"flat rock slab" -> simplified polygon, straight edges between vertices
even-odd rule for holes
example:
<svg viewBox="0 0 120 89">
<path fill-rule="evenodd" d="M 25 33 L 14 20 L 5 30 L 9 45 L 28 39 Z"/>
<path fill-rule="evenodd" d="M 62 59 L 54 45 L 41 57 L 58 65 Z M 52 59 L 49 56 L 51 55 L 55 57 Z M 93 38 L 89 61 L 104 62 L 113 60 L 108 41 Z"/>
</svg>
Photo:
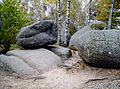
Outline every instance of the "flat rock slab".
<svg viewBox="0 0 120 89">
<path fill-rule="evenodd" d="M 65 60 L 72 56 L 71 50 L 69 48 L 65 48 L 61 46 L 57 45 L 50 45 L 49 44 L 48 49 L 53 52 L 57 55 L 61 57 L 61 58 Z"/>
<path fill-rule="evenodd" d="M 46 49 L 42 48 L 41 49 L 27 50 L 13 50 L 6 53 L 8 54 L 4 55 L 0 55 L 0 71 L 4 71 L 4 72 L 12 74 L 13 73 L 17 73 L 19 75 L 36 75 L 49 70 L 55 67 L 63 62 L 63 60 L 58 56 L 52 52 Z"/>
<path fill-rule="evenodd" d="M 39 73 L 39 72 L 28 65 L 22 60 L 19 58 L 14 56 L 10 56 L 0 55 L 0 70 L 3 71 L 10 73 L 16 73 L 20 75 L 34 75 Z"/>
<path fill-rule="evenodd" d="M 24 61 L 25 63 L 29 65 L 40 73 L 43 72 L 47 71 L 53 68 L 59 64 L 63 63 L 62 62 L 61 58 L 52 52 L 46 49 L 42 48 L 38 49 L 30 50 L 14 50 L 7 52 L 7 55 L 10 56 L 14 56 L 18 57 Z"/>
</svg>

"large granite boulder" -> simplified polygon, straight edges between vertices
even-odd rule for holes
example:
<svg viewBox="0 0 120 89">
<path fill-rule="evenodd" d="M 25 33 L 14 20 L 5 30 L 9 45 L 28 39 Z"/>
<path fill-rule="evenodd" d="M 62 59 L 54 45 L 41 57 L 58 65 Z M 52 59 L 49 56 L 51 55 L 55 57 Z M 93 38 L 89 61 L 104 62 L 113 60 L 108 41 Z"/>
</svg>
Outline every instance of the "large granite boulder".
<svg viewBox="0 0 120 89">
<path fill-rule="evenodd" d="M 79 38 L 78 47 L 79 56 L 84 60 L 84 62 L 93 66 L 101 67 L 116 68 L 120 68 L 120 31 L 118 30 L 93 30 L 95 31 L 90 31 L 86 32 L 83 36 Z"/>
<path fill-rule="evenodd" d="M 72 36 L 70 40 L 69 45 L 70 46 L 77 48 L 78 48 L 78 45 L 80 41 L 79 40 L 80 37 L 84 35 L 87 31 L 98 30 L 102 30 L 106 29 L 106 24 L 104 22 L 98 21 L 94 21 L 93 19 L 93 22 L 86 26 L 80 29 Z"/>
<path fill-rule="evenodd" d="M 52 52 L 46 49 L 42 48 L 38 49 L 32 50 L 14 50 L 7 52 L 7 54 L 6 55 L 8 56 L 3 55 L 0 55 L 0 70 L 7 71 L 11 73 L 16 73 L 20 75 L 32 75 L 41 74 L 41 73 L 49 70 L 55 67 L 63 62 L 63 60 L 58 56 Z"/>
<path fill-rule="evenodd" d="M 44 21 L 42 22 L 38 22 L 28 26 L 21 28 L 21 29 L 16 38 L 16 44 L 24 48 L 37 48 L 52 44 L 56 43 L 57 41 L 57 31 L 56 24 L 52 21 Z"/>
</svg>

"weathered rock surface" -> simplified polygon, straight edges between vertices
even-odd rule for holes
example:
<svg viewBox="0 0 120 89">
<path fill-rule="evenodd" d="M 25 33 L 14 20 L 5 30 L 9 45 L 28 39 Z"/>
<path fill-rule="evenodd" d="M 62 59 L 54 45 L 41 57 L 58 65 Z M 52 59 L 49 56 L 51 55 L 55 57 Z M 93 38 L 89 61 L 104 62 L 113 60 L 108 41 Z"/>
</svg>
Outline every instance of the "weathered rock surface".
<svg viewBox="0 0 120 89">
<path fill-rule="evenodd" d="M 78 31 L 83 28 L 82 26 L 78 26 L 77 28 L 77 32 Z"/>
<path fill-rule="evenodd" d="M 120 85 L 119 80 L 115 80 L 104 84 L 99 84 L 93 87 L 87 87 L 87 89 L 120 89 Z"/>
<path fill-rule="evenodd" d="M 16 73 L 20 75 L 32 75 L 40 73 L 38 72 L 34 69 L 25 63 L 24 60 L 23 60 L 19 58 L 14 56 L 10 56 L 0 55 L 0 70 L 3 71 L 10 73 Z"/>
<path fill-rule="evenodd" d="M 57 66 L 57 65 L 62 63 L 62 62 L 61 58 L 52 52 L 46 49 L 42 48 L 34 50 L 14 50 L 7 52 L 7 55 L 10 56 L 16 56 L 23 60 L 24 60 L 25 64 L 26 63 L 36 70 L 40 73 L 46 71 L 47 71 Z"/>
<path fill-rule="evenodd" d="M 104 24 L 105 27 L 107 25 L 103 22 L 99 21 L 92 21 L 94 22 L 90 23 L 90 25 L 88 25 L 78 30 L 71 38 L 69 44 L 69 46 L 74 46 L 72 47 L 78 48 L 78 45 L 80 41 L 79 40 L 80 37 L 84 35 L 87 31 L 97 30 L 101 30 L 96 27 L 96 30 L 95 28 L 91 28 L 92 24 L 94 26 L 95 25 Z M 104 27 L 104 29 L 105 29 L 105 28 Z"/>
<path fill-rule="evenodd" d="M 93 30 L 95 31 L 90 31 L 86 32 L 83 36 L 79 38 L 78 47 L 79 54 L 82 59 L 88 64 L 92 65 L 93 66 L 101 67 L 116 68 L 120 68 L 120 31 L 118 30 Z"/>
<path fill-rule="evenodd" d="M 79 40 L 79 38 L 83 35 L 88 31 L 93 30 L 89 27 L 91 26 L 85 26 L 85 27 L 76 32 L 71 38 L 69 44 L 69 46 L 74 46 L 72 47 L 78 48 Z"/>
<path fill-rule="evenodd" d="M 37 48 L 52 44 L 56 43 L 57 41 L 57 31 L 56 24 L 52 21 L 44 21 L 42 22 L 38 22 L 28 26 L 22 28 L 18 34 L 16 38 L 16 44 L 24 48 Z"/>
<path fill-rule="evenodd" d="M 51 45 L 47 47 L 50 51 L 54 52 L 55 54 L 59 56 L 65 60 L 72 56 L 71 50 L 69 48 L 65 48 L 61 46 L 57 45 Z"/>
</svg>

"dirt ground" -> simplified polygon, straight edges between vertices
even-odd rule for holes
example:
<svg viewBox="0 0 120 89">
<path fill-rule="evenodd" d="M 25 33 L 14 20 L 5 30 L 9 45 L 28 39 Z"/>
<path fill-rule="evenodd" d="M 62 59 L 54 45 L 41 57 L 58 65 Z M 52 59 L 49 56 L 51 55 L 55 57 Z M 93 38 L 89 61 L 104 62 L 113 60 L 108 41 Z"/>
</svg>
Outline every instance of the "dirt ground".
<svg viewBox="0 0 120 89">
<path fill-rule="evenodd" d="M 120 70 L 118 69 L 107 69 L 91 67 L 85 64 L 82 60 L 78 55 L 77 51 L 75 51 L 74 53 L 73 51 L 73 56 L 67 60 L 66 60 L 64 65 L 60 65 L 53 69 L 40 75 L 32 76 L 27 76 L 27 77 L 15 75 L 16 74 L 12 75 L 5 74 L 1 72 L 0 75 L 0 89 L 88 89 L 88 87 L 94 87 L 95 86 L 99 84 L 105 84 L 114 80 L 118 80 L 118 84 L 119 82 L 120 74 Z M 112 89 L 116 89 L 118 88 L 110 88 Z M 103 88 L 106 89 L 108 88 Z M 92 89 L 94 88 L 90 88 Z"/>
</svg>

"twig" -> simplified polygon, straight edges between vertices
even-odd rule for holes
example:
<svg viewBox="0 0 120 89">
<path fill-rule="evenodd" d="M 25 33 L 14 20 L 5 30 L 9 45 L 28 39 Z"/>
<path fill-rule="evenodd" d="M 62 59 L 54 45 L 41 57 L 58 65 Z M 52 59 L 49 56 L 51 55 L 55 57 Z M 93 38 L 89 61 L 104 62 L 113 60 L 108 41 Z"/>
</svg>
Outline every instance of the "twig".
<svg viewBox="0 0 120 89">
<path fill-rule="evenodd" d="M 105 80 L 109 78 L 102 78 L 100 79 L 90 79 L 86 82 L 83 84 L 86 84 L 92 81 L 96 81 Z"/>
<path fill-rule="evenodd" d="M 77 66 L 69 66 L 67 65 L 63 64 L 58 66 L 61 68 L 65 68 L 67 71 L 73 68 L 76 69 L 81 69 L 76 67 Z"/>
<path fill-rule="evenodd" d="M 38 80 L 39 79 L 45 79 L 47 77 L 43 76 L 37 76 L 33 77 L 29 77 L 25 79 L 27 80 L 32 79 L 34 79 L 34 81 Z"/>
</svg>

